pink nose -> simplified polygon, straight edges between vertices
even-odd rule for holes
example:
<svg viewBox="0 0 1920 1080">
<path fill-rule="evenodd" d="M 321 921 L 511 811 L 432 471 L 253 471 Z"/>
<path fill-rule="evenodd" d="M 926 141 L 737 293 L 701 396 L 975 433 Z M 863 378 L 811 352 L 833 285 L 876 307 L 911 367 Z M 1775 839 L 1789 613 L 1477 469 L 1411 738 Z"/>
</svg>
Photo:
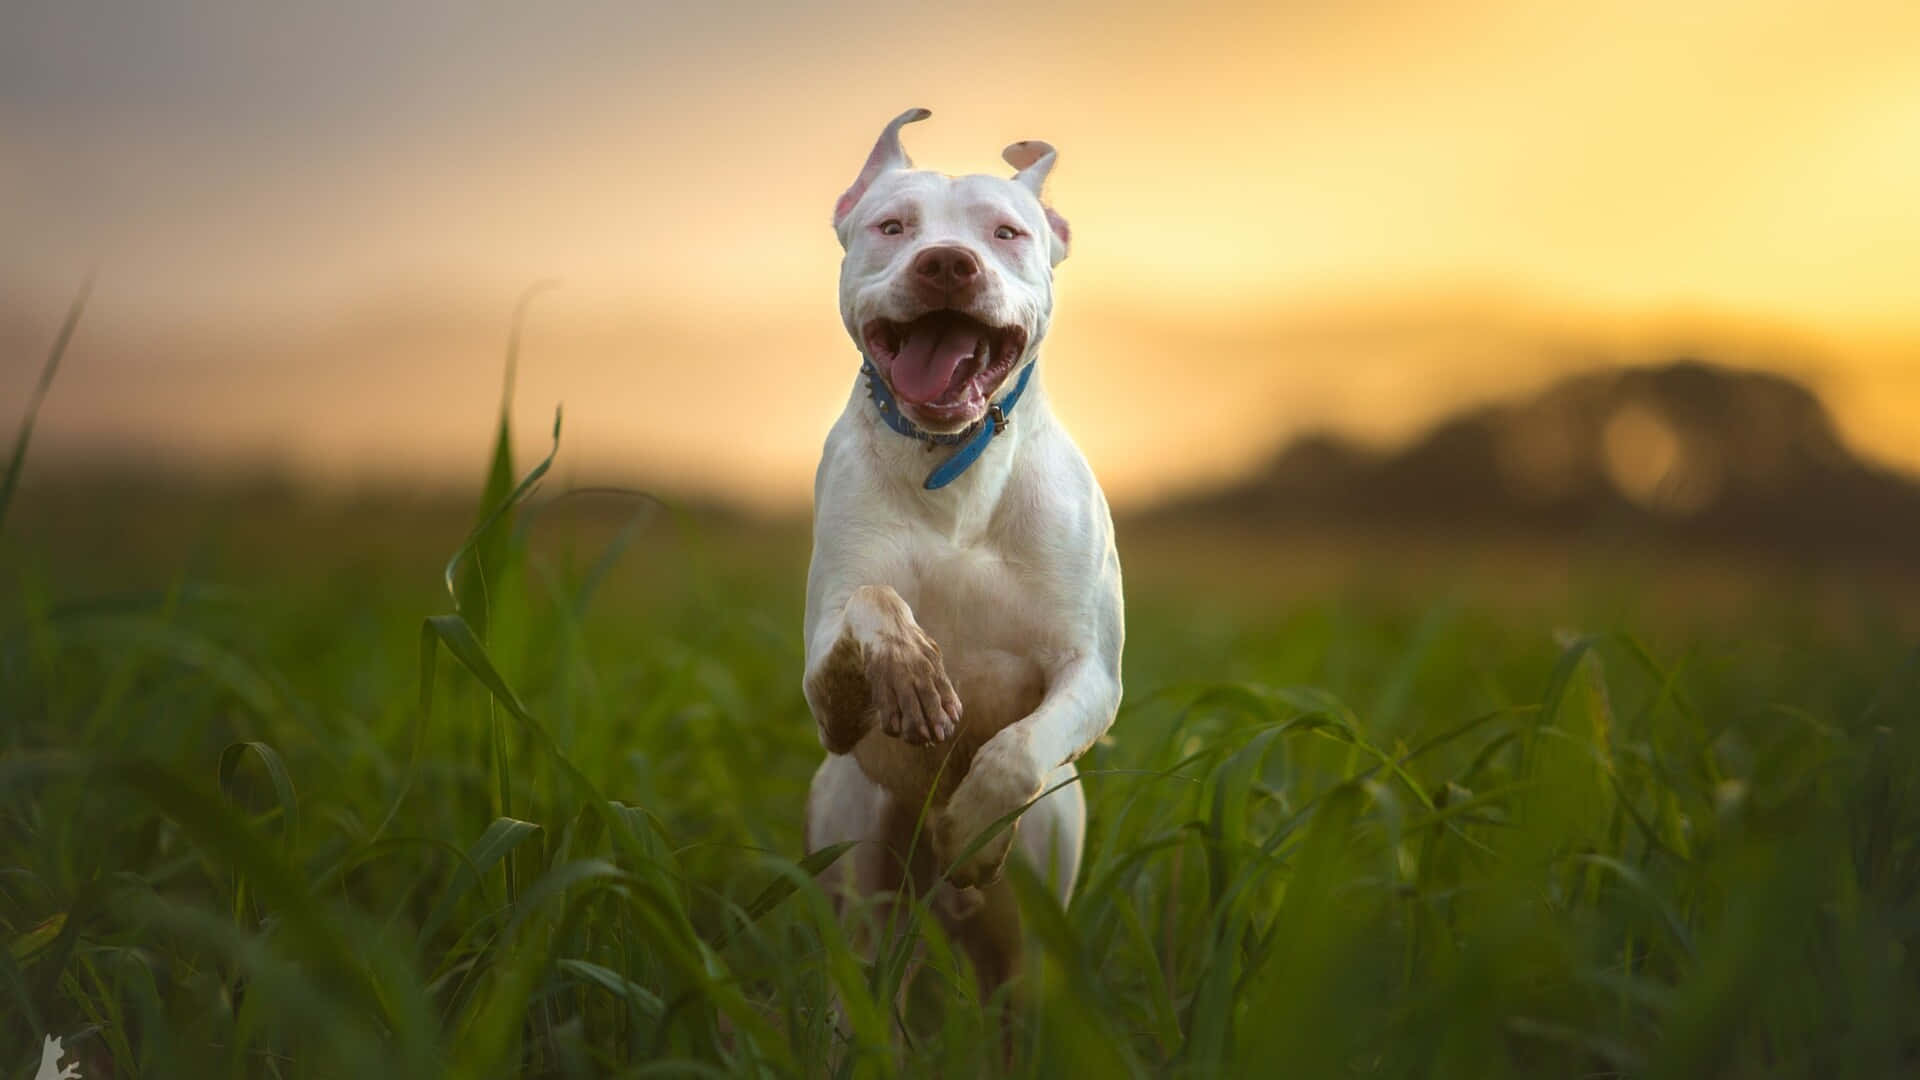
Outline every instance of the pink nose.
<svg viewBox="0 0 1920 1080">
<path fill-rule="evenodd" d="M 963 248 L 955 246 L 937 246 L 925 249 L 915 258 L 912 269 L 915 275 L 925 284 L 947 290 L 958 290 L 974 284 L 980 270 L 978 262 L 972 253 Z"/>
</svg>

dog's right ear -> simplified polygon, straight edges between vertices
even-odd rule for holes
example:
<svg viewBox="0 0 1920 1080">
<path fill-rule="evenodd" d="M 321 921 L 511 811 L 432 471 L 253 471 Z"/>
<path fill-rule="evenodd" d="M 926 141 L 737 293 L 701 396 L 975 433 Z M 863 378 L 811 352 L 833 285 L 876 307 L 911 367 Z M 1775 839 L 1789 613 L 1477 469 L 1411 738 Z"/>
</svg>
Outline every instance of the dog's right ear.
<svg viewBox="0 0 1920 1080">
<path fill-rule="evenodd" d="M 886 125 L 856 180 L 839 198 L 835 205 L 833 221 L 836 232 L 840 230 L 847 216 L 879 176 L 893 170 L 911 168 L 911 163 L 902 146 L 899 137 L 900 129 L 906 124 L 927 119 L 932 114 L 927 108 L 914 108 L 903 112 Z"/>
</svg>

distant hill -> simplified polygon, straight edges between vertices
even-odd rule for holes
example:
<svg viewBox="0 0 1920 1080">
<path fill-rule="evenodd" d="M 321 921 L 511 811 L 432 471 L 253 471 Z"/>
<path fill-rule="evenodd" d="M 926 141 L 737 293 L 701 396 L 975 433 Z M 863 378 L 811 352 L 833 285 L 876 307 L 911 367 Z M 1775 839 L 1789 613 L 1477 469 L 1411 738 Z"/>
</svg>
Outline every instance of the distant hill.
<svg viewBox="0 0 1920 1080">
<path fill-rule="evenodd" d="M 1642 535 L 1664 540 L 1738 546 L 1792 554 L 1888 557 L 1920 563 L 1920 484 L 1856 459 L 1839 440 L 1825 408 L 1810 389 L 1783 377 L 1682 360 L 1667 364 L 1569 376 L 1529 399 L 1472 409 L 1446 420 L 1409 446 L 1381 455 L 1325 433 L 1306 436 L 1286 447 L 1263 469 L 1231 487 L 1175 502 L 1154 514 L 1262 526 L 1296 523 L 1328 523 L 1473 533 L 1520 531 L 1564 537 Z"/>
</svg>

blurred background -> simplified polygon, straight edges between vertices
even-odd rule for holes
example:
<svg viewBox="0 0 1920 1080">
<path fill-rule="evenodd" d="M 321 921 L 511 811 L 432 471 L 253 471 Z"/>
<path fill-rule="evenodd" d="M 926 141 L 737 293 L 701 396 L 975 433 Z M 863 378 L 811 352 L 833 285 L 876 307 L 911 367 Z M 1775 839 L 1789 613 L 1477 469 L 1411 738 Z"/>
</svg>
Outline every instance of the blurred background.
<svg viewBox="0 0 1920 1080">
<path fill-rule="evenodd" d="M 45 507 L 100 491 L 265 490 L 341 505 L 470 497 L 483 481 L 514 300 L 535 281 L 559 281 L 527 310 L 513 414 L 521 457 L 542 455 L 553 407 L 565 404 L 566 430 L 551 485 L 622 485 L 777 519 L 804 515 L 816 453 L 858 363 L 837 319 L 831 207 L 888 117 L 917 104 L 936 114 L 905 136 L 919 165 L 951 172 L 1001 171 L 1000 146 L 1039 137 L 1061 148 L 1049 196 L 1075 228 L 1043 369 L 1056 404 L 1127 520 L 1378 537 L 1654 544 L 1908 565 L 1920 532 L 1920 209 L 1920 8 L 1902 0 L 1391 4 L 971 5 L 963 10 L 858 3 L 257 5 L 230 0 L 133 4 L 26 0 L 0 18 L 0 416 L 18 419 L 78 282 L 96 265 L 99 282 L 39 420 L 26 490 Z"/>
<path fill-rule="evenodd" d="M 999 149 L 1023 138 L 1059 147 L 1048 197 L 1073 228 L 1040 377 L 1111 497 L 1127 588 L 1126 698 L 1114 730 L 1082 760 L 1094 830 L 1070 924 L 1048 917 L 1034 1075 L 1234 1075 L 1234 1053 L 1311 1076 L 1920 1076 L 1920 428 L 1920 3 L 1915 0 L 1281 0 L 1264 4 L 482 1 L 8 0 L 0 4 L 0 441 L 36 418 L 23 470 L 0 483 L 0 1074 L 26 1075 L 46 1033 L 67 1037 L 85 1076 L 601 1076 L 662 1053 L 762 1077 L 814 1059 L 948 1076 L 1008 1071 L 958 1009 L 940 1037 L 886 1047 L 892 983 L 851 963 L 821 894 L 783 896 L 820 747 L 800 689 L 810 478 L 859 365 L 838 318 L 832 208 L 890 117 L 930 107 L 904 140 L 924 168 L 1006 174 Z M 90 272 L 95 284 L 38 411 L 41 375 Z M 561 443 L 532 499 L 489 515 L 547 455 L 557 406 Z M 829 975 L 868 1004 L 827 1008 Z M 838 1059 L 840 1016 L 869 1042 Z"/>
</svg>

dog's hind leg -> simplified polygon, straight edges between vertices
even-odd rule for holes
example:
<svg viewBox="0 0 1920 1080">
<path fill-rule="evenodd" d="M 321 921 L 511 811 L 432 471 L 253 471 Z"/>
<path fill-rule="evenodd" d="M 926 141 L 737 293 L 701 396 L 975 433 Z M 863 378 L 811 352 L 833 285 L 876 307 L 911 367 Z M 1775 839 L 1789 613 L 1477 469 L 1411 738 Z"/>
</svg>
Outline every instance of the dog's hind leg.
<svg viewBox="0 0 1920 1080">
<path fill-rule="evenodd" d="M 1005 877 L 992 883 L 964 890 L 969 903 L 934 906 L 948 938 L 966 958 L 973 972 L 978 999 L 990 1019 L 989 1029 L 998 1028 L 1001 1069 L 1010 1071 L 1024 1009 L 1023 989 L 1017 982 L 1023 970 L 1024 950 L 1021 915 L 1012 882 Z M 953 890 L 953 886 L 942 884 L 942 890 Z"/>
<path fill-rule="evenodd" d="M 1075 765 L 1068 763 L 1058 768 L 1045 779 L 1043 790 L 1051 790 L 1019 818 L 1014 849 L 1054 893 L 1063 908 L 1069 904 L 1077 878 L 1085 839 L 1086 803 Z"/>
<path fill-rule="evenodd" d="M 1026 1013 L 1017 985 L 1011 998 L 1002 993 L 1023 972 L 1025 948 L 1021 916 L 1011 881 L 1004 879 L 963 892 L 978 898 L 973 911 L 942 919 L 950 936 L 965 949 L 977 976 L 982 1002 L 1000 1008 L 1003 1064 L 1010 1067 L 1018 1029 Z M 1045 789 L 1053 789 L 1019 818 L 1013 850 L 1054 894 L 1063 908 L 1069 903 L 1077 877 L 1084 843 L 1086 804 L 1079 782 L 1066 783 L 1077 775 L 1071 762 L 1055 770 L 1046 780 Z"/>
<path fill-rule="evenodd" d="M 914 820 L 885 789 L 870 780 L 851 755 L 830 755 L 815 773 L 807 802 L 806 847 L 809 852 L 847 841 L 856 843 L 819 877 L 822 885 L 833 898 L 850 943 L 868 964 L 885 956 L 907 930 L 907 907 L 913 895 L 925 895 L 934 882 L 934 871 L 929 839 L 915 835 Z M 897 1012 L 904 1003 L 904 994 L 921 959 L 917 947 L 900 979 L 901 1000 L 894 1003 Z"/>
<path fill-rule="evenodd" d="M 882 888 L 883 868 L 879 843 L 865 842 L 883 840 L 881 829 L 890 799 L 885 791 L 866 777 L 853 757 L 846 755 L 829 755 L 814 774 L 806 806 L 805 845 L 809 853 L 839 843 L 853 841 L 857 845 L 843 855 L 818 878 L 826 891 L 833 897 L 837 910 L 845 911 L 849 901 Z"/>
</svg>

